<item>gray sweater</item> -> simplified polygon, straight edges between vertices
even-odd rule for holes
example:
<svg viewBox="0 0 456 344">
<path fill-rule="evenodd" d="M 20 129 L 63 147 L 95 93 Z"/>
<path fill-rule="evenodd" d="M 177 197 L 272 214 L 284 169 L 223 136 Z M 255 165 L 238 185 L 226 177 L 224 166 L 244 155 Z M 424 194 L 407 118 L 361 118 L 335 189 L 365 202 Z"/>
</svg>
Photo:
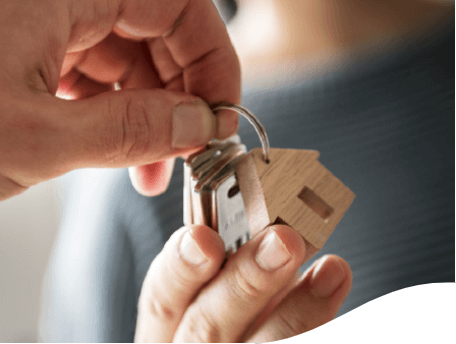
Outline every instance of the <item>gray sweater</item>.
<svg viewBox="0 0 456 344">
<path fill-rule="evenodd" d="M 454 281 L 454 113 L 454 22 L 418 42 L 404 42 L 397 50 L 381 55 L 367 54 L 333 72 L 310 79 L 294 77 L 292 82 L 273 88 L 256 87 L 245 90 L 242 104 L 254 112 L 266 127 L 272 147 L 313 149 L 321 151 L 320 161 L 357 195 L 355 201 L 324 247 L 315 258 L 327 253 L 334 253 L 347 260 L 353 271 L 353 288 L 339 314 L 347 312 L 370 300 L 402 288 L 425 283 Z M 114 342 L 133 341 L 137 300 L 146 271 L 171 234 L 182 225 L 182 160 L 178 160 L 169 189 L 160 197 L 148 198 L 138 195 L 131 186 L 125 170 L 97 171 L 77 171 L 68 176 L 69 189 L 65 214 L 45 281 L 41 336 L 43 341 Z M 258 146 L 259 142 L 253 128 L 242 119 L 239 134 L 249 149 Z M 87 184 L 91 181 L 98 186 L 96 192 Z"/>
</svg>

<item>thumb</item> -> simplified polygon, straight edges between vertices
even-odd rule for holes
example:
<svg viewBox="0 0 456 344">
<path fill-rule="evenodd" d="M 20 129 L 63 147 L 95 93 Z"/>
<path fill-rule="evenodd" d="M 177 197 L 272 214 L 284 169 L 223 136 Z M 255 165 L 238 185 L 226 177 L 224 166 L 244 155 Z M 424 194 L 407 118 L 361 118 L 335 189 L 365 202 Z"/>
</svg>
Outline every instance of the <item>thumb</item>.
<svg viewBox="0 0 456 344">
<path fill-rule="evenodd" d="M 75 168 L 82 167 L 124 167 L 134 165 L 142 165 L 183 154 L 194 148 L 205 144 L 212 139 L 220 123 L 205 102 L 192 95 L 161 90 L 124 90 L 104 93 L 88 99 L 72 101 L 59 100 L 69 114 L 72 128 L 70 137 L 73 147 Z"/>
<path fill-rule="evenodd" d="M 246 337 L 248 342 L 264 342 L 275 341 L 291 337 L 309 331 L 334 319 L 350 291 L 352 284 L 352 273 L 349 265 L 346 261 L 339 257 L 334 255 L 325 255 L 314 263 L 304 274 L 297 287 L 285 297 L 269 316 L 260 328 L 252 329 Z"/>
</svg>

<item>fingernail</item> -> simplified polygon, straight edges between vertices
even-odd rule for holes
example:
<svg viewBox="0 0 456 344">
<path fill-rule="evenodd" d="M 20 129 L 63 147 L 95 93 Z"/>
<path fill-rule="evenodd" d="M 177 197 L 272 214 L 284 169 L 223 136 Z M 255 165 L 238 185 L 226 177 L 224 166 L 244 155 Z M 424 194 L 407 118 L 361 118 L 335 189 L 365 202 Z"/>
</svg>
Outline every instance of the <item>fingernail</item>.
<svg viewBox="0 0 456 344">
<path fill-rule="evenodd" d="M 330 259 L 330 256 L 323 256 L 318 262 L 315 267 L 313 271 L 310 283 L 310 291 L 316 296 L 322 298 L 328 298 L 340 287 L 343 282 L 345 278 L 345 271 L 339 260 L 334 258 Z"/>
<path fill-rule="evenodd" d="M 127 22 L 123 19 L 119 19 L 121 20 L 118 20 L 115 26 L 124 32 L 134 37 L 142 38 L 147 36 L 149 34 L 148 33 L 142 30 L 136 28 L 126 23 Z"/>
<path fill-rule="evenodd" d="M 255 257 L 257 263 L 264 269 L 268 271 L 273 271 L 278 269 L 284 265 L 290 260 L 292 255 L 290 253 L 287 249 L 285 245 L 274 231 L 270 231 L 263 239 L 258 248 L 257 253 Z"/>
<path fill-rule="evenodd" d="M 187 262 L 191 264 L 196 266 L 201 265 L 207 261 L 208 261 L 208 257 L 206 256 L 198 245 L 189 231 L 187 231 L 183 236 L 181 242 L 179 246 L 179 253 L 181 258 Z"/>
<path fill-rule="evenodd" d="M 208 106 L 202 101 L 197 101 L 190 103 L 183 103 L 179 104 L 174 108 L 173 117 L 172 142 L 173 148 L 189 148 L 203 145 L 209 142 L 213 137 L 216 130 L 216 118 Z"/>
<path fill-rule="evenodd" d="M 228 138 L 236 133 L 238 129 L 238 124 L 239 118 L 237 113 L 232 111 L 223 110 L 216 113 L 217 125 L 217 129 L 215 135 L 216 139 L 223 140 Z"/>
</svg>

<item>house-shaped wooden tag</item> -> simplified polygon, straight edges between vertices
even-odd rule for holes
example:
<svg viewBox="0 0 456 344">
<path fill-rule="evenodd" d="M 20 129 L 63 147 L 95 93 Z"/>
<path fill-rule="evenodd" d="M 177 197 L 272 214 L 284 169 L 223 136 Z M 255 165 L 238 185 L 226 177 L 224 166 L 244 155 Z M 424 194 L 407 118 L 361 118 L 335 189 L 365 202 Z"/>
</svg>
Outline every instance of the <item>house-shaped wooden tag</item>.
<svg viewBox="0 0 456 344">
<path fill-rule="evenodd" d="M 236 174 L 243 199 L 252 237 L 269 225 L 276 223 L 286 224 L 298 231 L 311 246 L 310 255 L 321 249 L 353 201 L 355 196 L 353 192 L 348 188 L 318 161 L 319 152 L 312 150 L 278 149 L 270 149 L 269 164 L 264 161 L 261 148 L 255 148 L 236 166 Z"/>
</svg>

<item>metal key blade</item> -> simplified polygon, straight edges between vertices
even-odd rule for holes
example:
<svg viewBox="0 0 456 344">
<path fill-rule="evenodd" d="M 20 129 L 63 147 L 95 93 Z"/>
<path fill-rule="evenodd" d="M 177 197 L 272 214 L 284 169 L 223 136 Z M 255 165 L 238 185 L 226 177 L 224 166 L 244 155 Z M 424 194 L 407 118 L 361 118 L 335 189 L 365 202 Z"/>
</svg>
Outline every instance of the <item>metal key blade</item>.
<svg viewBox="0 0 456 344">
<path fill-rule="evenodd" d="M 217 225 L 216 229 L 223 240 L 225 244 L 225 249 L 227 252 L 234 253 L 243 244 L 250 239 L 250 232 L 244 204 L 242 196 L 237 186 L 237 180 L 235 174 L 232 174 L 215 189 L 213 191 L 213 205 L 212 209 L 216 213 Z"/>
</svg>

